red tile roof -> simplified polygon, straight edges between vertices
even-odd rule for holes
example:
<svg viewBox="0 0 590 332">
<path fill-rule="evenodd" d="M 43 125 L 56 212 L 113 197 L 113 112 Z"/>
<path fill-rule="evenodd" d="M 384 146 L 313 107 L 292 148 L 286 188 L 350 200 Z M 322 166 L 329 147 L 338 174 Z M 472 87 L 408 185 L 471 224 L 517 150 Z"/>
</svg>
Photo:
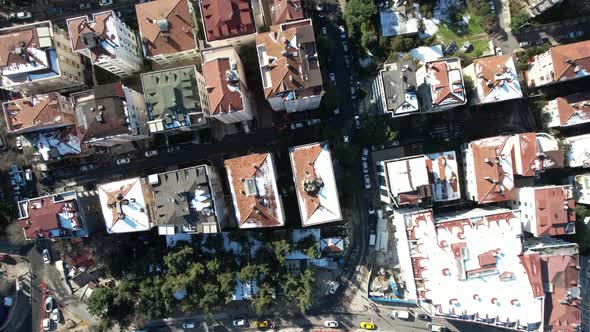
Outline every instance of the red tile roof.
<svg viewBox="0 0 590 332">
<path fill-rule="evenodd" d="M 590 39 L 582 42 L 556 46 L 550 49 L 554 72 L 554 77 L 555 81 L 567 80 L 575 78 L 578 74 L 576 68 L 587 73 L 590 72 Z"/>
<path fill-rule="evenodd" d="M 561 126 L 566 126 L 570 124 L 576 124 L 590 121 L 590 93 L 578 93 L 563 97 L 556 98 L 557 105 L 557 109 Z M 575 115 L 578 121 L 571 121 Z"/>
<path fill-rule="evenodd" d="M 250 5 L 250 1 L 246 0 L 201 0 L 201 10 L 206 38 L 208 42 L 255 33 L 256 31 Z"/>
<path fill-rule="evenodd" d="M 54 92 L 47 94 L 24 98 L 8 102 L 4 104 L 4 110 L 6 115 L 8 132 L 28 132 L 43 129 L 74 125 L 75 123 L 75 116 L 73 110 L 69 106 L 63 104 L 68 102 L 65 98 Z"/>
<path fill-rule="evenodd" d="M 436 96 L 432 101 L 432 105 L 441 105 L 446 101 L 452 99 L 456 103 L 463 103 L 464 99 L 456 94 L 460 93 L 464 95 L 464 89 L 462 81 L 454 82 L 450 82 L 450 70 L 446 61 L 442 60 L 440 61 L 430 62 L 426 63 L 426 68 L 429 73 L 434 79 L 430 85 L 432 94 Z M 453 85 L 457 85 L 458 83 L 459 87 L 453 87 Z"/>
<path fill-rule="evenodd" d="M 552 292 L 545 293 L 545 327 L 552 331 L 569 332 L 575 332 L 581 323 L 581 310 L 582 300 L 568 295 L 568 290 L 577 287 L 579 283 L 579 258 L 577 253 L 573 255 L 554 255 L 541 257 L 541 266 L 544 281 L 552 285 Z"/>
<path fill-rule="evenodd" d="M 540 256 L 537 252 L 532 254 L 520 255 L 519 258 L 526 272 L 533 291 L 533 296 L 540 297 L 544 295 L 543 284 L 543 280 L 541 270 Z"/>
<path fill-rule="evenodd" d="M 276 201 L 274 189 L 270 186 L 266 186 L 262 189 L 266 192 L 263 198 L 258 195 L 248 195 L 246 187 L 246 180 L 251 179 L 259 179 L 270 180 L 270 174 L 267 172 L 274 172 L 274 168 L 270 161 L 271 156 L 267 153 L 256 153 L 249 155 L 231 159 L 225 161 L 225 165 L 229 179 L 234 201 L 234 206 L 238 215 L 238 225 L 241 227 L 247 223 L 255 223 L 259 227 L 267 227 L 282 226 L 283 222 L 279 217 L 282 212 L 279 211 L 281 203 Z M 260 183 L 256 183 L 257 188 Z"/>
<path fill-rule="evenodd" d="M 89 20 L 87 16 L 78 17 L 66 20 L 69 32 L 71 45 L 74 51 L 89 49 L 92 61 L 96 60 L 97 57 L 102 54 L 109 54 L 101 47 L 96 47 L 90 50 L 84 41 L 84 40 L 89 34 L 104 40 L 113 39 L 116 37 L 109 34 L 116 33 L 116 31 L 108 31 L 107 21 L 113 19 L 113 11 L 102 12 L 93 14 L 93 20 Z"/>
<path fill-rule="evenodd" d="M 230 73 L 231 66 L 229 58 L 219 58 L 214 60 L 206 62 L 203 66 L 203 71 L 209 103 L 210 114 L 213 116 L 224 113 L 239 111 L 243 109 L 242 96 L 241 92 L 243 87 L 236 70 Z"/>
<path fill-rule="evenodd" d="M 183 51 L 191 50 L 197 48 L 194 33 L 195 28 L 194 21 L 194 14 L 190 12 L 188 0 L 157 0 L 136 5 L 136 10 L 138 23 L 142 38 L 143 43 L 148 57 L 166 54 L 171 54 Z M 163 26 L 161 30 L 159 24 Z"/>
<path fill-rule="evenodd" d="M 506 148 L 509 141 L 510 136 L 496 136 L 498 137 L 487 138 L 472 142 L 472 148 L 474 169 L 474 173 L 478 195 L 478 204 L 480 204 L 510 200 L 512 196 L 512 187 L 507 188 L 501 185 L 505 184 L 506 176 L 513 177 L 513 169 L 503 169 L 501 164 L 498 161 L 503 158 L 509 158 L 510 156 Z M 515 179 L 506 179 L 512 181 Z"/>
<path fill-rule="evenodd" d="M 476 84 L 479 84 L 479 88 L 483 91 L 483 98 L 486 98 L 494 90 L 501 90 L 506 87 L 506 84 L 510 84 L 512 82 L 512 78 L 509 74 L 514 68 L 514 63 L 511 55 L 502 55 L 498 56 L 494 56 L 477 59 L 473 61 L 475 72 L 475 76 L 478 78 Z"/>
<path fill-rule="evenodd" d="M 30 56 L 33 55 L 26 51 L 26 49 L 33 48 L 38 48 L 39 42 L 36 27 L 31 27 L 25 30 L 11 30 L 0 32 L 0 72 L 7 67 L 18 64 L 24 65 L 28 63 L 26 59 L 21 55 L 15 53 L 14 49 L 19 48 Z"/>
<path fill-rule="evenodd" d="M 52 237 L 51 232 L 59 232 L 59 236 L 68 236 L 67 230 L 62 227 L 59 220 L 59 214 L 65 213 L 70 215 L 72 223 L 80 225 L 80 218 L 77 212 L 77 205 L 76 200 L 68 200 L 55 203 L 52 196 L 46 196 L 29 200 L 27 204 L 26 213 L 28 213 L 28 217 L 19 220 L 19 223 L 24 230 L 27 239 L 47 238 Z"/>
<path fill-rule="evenodd" d="M 535 208 L 537 217 L 536 221 L 537 225 L 537 234 L 534 236 L 553 236 L 566 234 L 566 227 L 569 222 L 571 227 L 571 223 L 575 223 L 575 203 L 572 194 L 566 195 L 568 188 L 571 192 L 571 187 L 557 186 L 553 187 L 542 187 L 534 189 Z"/>
<path fill-rule="evenodd" d="M 272 25 L 275 25 L 291 21 L 299 20 L 304 18 L 304 16 L 302 4 L 302 0 L 272 0 L 271 10 L 271 17 Z"/>
</svg>

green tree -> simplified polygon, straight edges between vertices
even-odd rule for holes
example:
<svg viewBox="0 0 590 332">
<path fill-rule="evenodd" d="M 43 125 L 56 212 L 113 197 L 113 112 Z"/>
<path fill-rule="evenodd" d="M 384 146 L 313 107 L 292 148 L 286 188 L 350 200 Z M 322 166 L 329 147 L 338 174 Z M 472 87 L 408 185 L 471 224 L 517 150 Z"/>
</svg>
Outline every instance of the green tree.
<svg viewBox="0 0 590 332">
<path fill-rule="evenodd" d="M 378 13 L 376 3 L 372 0 L 350 0 L 347 4 L 345 9 L 344 16 L 347 23 L 348 31 L 349 34 L 352 39 L 359 40 L 361 39 L 361 27 L 363 23 L 373 24 L 374 20 Z"/>
<path fill-rule="evenodd" d="M 239 272 L 238 275 L 240 280 L 244 282 L 247 282 L 254 279 L 258 277 L 258 266 L 256 265 L 246 264 L 248 265 L 243 266 Z"/>
<path fill-rule="evenodd" d="M 93 315 L 97 316 L 106 321 L 105 324 L 112 324 L 112 322 L 116 322 L 124 329 L 129 323 L 130 319 L 134 314 L 134 304 L 131 284 L 122 281 L 116 288 L 100 288 L 94 291 L 92 295 L 90 296 L 88 306 L 90 311 Z"/>
<path fill-rule="evenodd" d="M 6 227 L 15 217 L 16 216 L 15 209 L 13 204 L 7 201 L 0 201 L 0 226 Z"/>
<path fill-rule="evenodd" d="M 171 298 L 169 293 L 162 292 L 164 284 L 164 277 L 157 275 L 153 277 L 148 277 L 139 283 L 139 290 L 137 296 L 138 300 L 136 306 L 136 311 L 144 316 L 148 319 L 153 319 L 166 316 L 170 313 L 168 300 Z"/>
<path fill-rule="evenodd" d="M 252 304 L 254 307 L 257 314 L 259 315 L 263 313 L 265 309 L 269 308 L 275 301 L 274 296 L 274 291 L 271 285 L 267 282 L 262 282 L 259 287 L 258 292 L 254 297 Z"/>
<path fill-rule="evenodd" d="M 529 23 L 530 19 L 529 15 L 525 12 L 521 11 L 511 17 L 511 30 L 515 32 L 519 31 L 522 28 Z"/>
<path fill-rule="evenodd" d="M 164 258 L 164 264 L 168 270 L 168 272 L 173 274 L 177 274 L 185 272 L 193 260 L 194 256 L 194 251 L 192 247 L 188 246 L 183 246 L 179 247 L 176 247 L 174 251 L 169 252 Z"/>
<path fill-rule="evenodd" d="M 369 22 L 363 22 L 361 25 L 361 45 L 372 53 L 378 48 L 379 44 L 379 37 L 374 27 L 369 20 Z"/>
<path fill-rule="evenodd" d="M 361 133 L 364 143 L 368 145 L 375 144 L 387 144 L 393 142 L 397 137 L 397 132 L 392 129 L 386 121 L 384 121 L 382 117 L 374 116 L 370 116 L 365 113 L 360 118 L 361 124 Z"/>
<path fill-rule="evenodd" d="M 282 240 L 278 240 L 271 242 L 271 246 L 273 249 L 274 255 L 277 262 L 283 267 L 286 263 L 286 259 L 287 255 L 291 250 L 291 244 L 287 241 L 283 239 Z"/>
<path fill-rule="evenodd" d="M 227 303 L 231 302 L 233 293 L 235 289 L 236 283 L 234 273 L 230 272 L 223 272 L 218 275 L 217 280 L 220 286 L 220 294 L 224 299 L 226 304 Z"/>
<path fill-rule="evenodd" d="M 313 235 L 309 235 L 299 241 L 296 246 L 298 250 L 302 251 L 304 254 L 313 259 L 320 257 L 318 253 L 319 249 L 319 245 L 316 239 Z"/>
</svg>

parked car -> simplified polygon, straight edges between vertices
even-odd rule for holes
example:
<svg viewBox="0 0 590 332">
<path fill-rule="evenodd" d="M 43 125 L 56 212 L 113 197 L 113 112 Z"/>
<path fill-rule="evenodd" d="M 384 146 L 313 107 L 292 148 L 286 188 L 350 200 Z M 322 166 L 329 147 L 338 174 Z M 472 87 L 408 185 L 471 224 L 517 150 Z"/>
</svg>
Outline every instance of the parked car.
<svg viewBox="0 0 590 332">
<path fill-rule="evenodd" d="M 340 113 L 339 108 L 338 107 L 334 109 L 334 114 L 337 115 Z"/>
<path fill-rule="evenodd" d="M 375 214 L 375 210 L 373 206 L 370 205 L 368 208 L 368 213 L 369 215 L 373 215 Z"/>
<path fill-rule="evenodd" d="M 496 55 L 498 56 L 503 55 L 503 53 L 500 47 L 496 47 L 495 50 Z"/>
<path fill-rule="evenodd" d="M 303 128 L 304 126 L 305 125 L 301 122 L 296 122 L 298 123 L 294 123 L 290 124 L 290 128 L 293 130 Z"/>
<path fill-rule="evenodd" d="M 18 150 L 22 150 L 23 149 L 22 140 L 22 136 L 17 136 L 15 141 L 15 145 Z"/>
<path fill-rule="evenodd" d="M 196 327 L 195 323 L 193 322 L 185 322 L 185 324 L 184 322 L 182 326 L 183 328 L 184 329 L 191 329 Z"/>
<path fill-rule="evenodd" d="M 369 172 L 368 165 L 366 161 L 363 161 L 362 164 L 362 169 L 364 174 L 368 174 Z"/>
<path fill-rule="evenodd" d="M 391 312 L 391 317 L 394 318 L 405 320 L 410 320 L 410 313 L 406 310 L 395 310 Z"/>
<path fill-rule="evenodd" d="M 360 129 L 361 128 L 360 117 L 357 115 L 355 115 L 354 118 L 355 127 L 356 129 Z"/>
<path fill-rule="evenodd" d="M 24 173 L 25 180 L 30 181 L 34 180 L 33 179 L 33 174 L 31 169 L 26 169 Z"/>
<path fill-rule="evenodd" d="M 425 321 L 430 321 L 431 319 L 432 318 L 428 315 L 423 313 L 418 313 L 416 316 L 417 319 Z"/>
<path fill-rule="evenodd" d="M 45 331 L 49 331 L 50 329 L 51 322 L 49 318 L 45 318 L 44 320 L 43 318 L 43 330 Z"/>
<path fill-rule="evenodd" d="M 91 4 L 89 3 L 80 3 L 79 6 L 80 9 L 89 9 L 91 8 Z"/>
<path fill-rule="evenodd" d="M 344 137 L 343 135 L 343 142 L 345 143 L 349 143 L 349 138 L 346 134 Z"/>
<path fill-rule="evenodd" d="M 45 264 L 47 264 L 51 263 L 51 257 L 50 253 L 48 249 L 44 249 L 42 252 L 42 257 Z"/>
<path fill-rule="evenodd" d="M 18 12 L 9 14 L 9 19 L 22 20 L 28 19 L 32 17 L 32 16 L 31 12 L 27 11 L 20 11 L 22 12 Z"/>
<path fill-rule="evenodd" d="M 51 318 L 51 320 L 56 321 L 54 322 L 59 323 L 61 320 L 61 316 L 60 312 L 58 308 L 54 308 L 52 311 Z"/>
<path fill-rule="evenodd" d="M 247 319 L 243 318 L 238 318 L 240 319 L 235 319 L 232 321 L 232 325 L 235 327 L 247 327 L 248 325 Z"/>
<path fill-rule="evenodd" d="M 323 26 L 321 28 L 321 34 L 323 35 L 327 35 L 327 28 Z"/>
<path fill-rule="evenodd" d="M 170 152 L 168 153 L 178 151 L 182 148 L 180 146 L 176 145 L 172 146 L 168 146 L 167 151 L 168 152 Z"/>
<path fill-rule="evenodd" d="M 342 25 L 340 25 L 339 28 L 341 35 L 342 40 L 345 40 L 347 38 L 346 33 L 345 27 Z"/>
<path fill-rule="evenodd" d="M 444 326 L 436 324 L 430 323 L 427 324 L 427 328 L 429 331 L 442 332 L 447 331 L 447 328 Z"/>
<path fill-rule="evenodd" d="M 333 73 L 329 73 L 329 78 L 332 83 L 335 83 L 336 82 L 335 78 L 335 74 Z"/>
<path fill-rule="evenodd" d="M 469 52 L 472 48 L 472 44 L 468 41 L 466 41 L 463 45 L 461 49 L 462 52 L 465 53 Z"/>
<path fill-rule="evenodd" d="M 351 86 L 350 88 L 351 94 L 351 98 L 352 100 L 356 100 L 356 90 L 354 86 Z"/>
<path fill-rule="evenodd" d="M 145 154 L 146 157 L 151 157 L 156 156 L 158 155 L 158 151 L 156 150 L 148 150 L 150 151 L 146 151 Z"/>
<path fill-rule="evenodd" d="M 348 43 L 345 41 L 342 42 L 343 49 L 345 53 L 348 53 Z"/>
<path fill-rule="evenodd" d="M 370 330 L 374 330 L 376 327 L 374 323 L 370 322 L 362 322 L 361 321 L 360 326 L 362 329 Z"/>
<path fill-rule="evenodd" d="M 269 321 L 265 320 L 261 320 L 263 321 L 258 321 L 254 322 L 254 326 L 257 328 L 265 328 L 269 327 Z"/>
<path fill-rule="evenodd" d="M 46 298 L 45 303 L 45 309 L 47 313 L 51 313 L 53 309 L 53 298 L 50 296 Z"/>
<path fill-rule="evenodd" d="M 370 177 L 368 174 L 365 174 L 364 178 L 365 186 L 366 189 L 370 189 L 371 188 L 371 184 Z"/>
<path fill-rule="evenodd" d="M 339 324 L 337 321 L 325 321 L 324 324 L 325 327 L 336 328 L 340 325 Z"/>
<path fill-rule="evenodd" d="M 320 124 L 321 123 L 321 119 L 317 119 L 317 118 L 315 119 L 311 119 L 307 120 L 307 124 L 311 126 L 314 125 Z"/>
<path fill-rule="evenodd" d="M 333 281 L 331 283 L 330 281 L 329 293 L 334 295 L 340 286 L 339 282 Z"/>
<path fill-rule="evenodd" d="M 530 43 L 527 41 L 523 41 L 519 43 L 519 46 L 523 48 L 526 47 L 530 46 Z"/>
<path fill-rule="evenodd" d="M 349 55 L 345 55 L 344 58 L 346 67 L 349 68 L 350 68 L 351 64 L 350 60 L 350 56 Z"/>
<path fill-rule="evenodd" d="M 102 6 L 108 6 L 113 5 L 113 0 L 99 0 L 99 5 Z"/>
<path fill-rule="evenodd" d="M 367 161 L 368 160 L 369 150 L 368 148 L 363 148 L 362 153 L 362 159 L 363 161 Z"/>
<path fill-rule="evenodd" d="M 455 53 L 457 51 L 458 47 L 455 41 L 453 41 L 445 48 L 444 53 L 448 55 L 451 54 Z"/>
<path fill-rule="evenodd" d="M 87 172 L 96 168 L 94 164 L 85 164 L 80 166 L 80 171 L 85 172 Z"/>
<path fill-rule="evenodd" d="M 130 158 L 122 158 L 117 160 L 116 159 L 116 164 L 119 165 L 127 164 L 130 163 Z"/>
</svg>

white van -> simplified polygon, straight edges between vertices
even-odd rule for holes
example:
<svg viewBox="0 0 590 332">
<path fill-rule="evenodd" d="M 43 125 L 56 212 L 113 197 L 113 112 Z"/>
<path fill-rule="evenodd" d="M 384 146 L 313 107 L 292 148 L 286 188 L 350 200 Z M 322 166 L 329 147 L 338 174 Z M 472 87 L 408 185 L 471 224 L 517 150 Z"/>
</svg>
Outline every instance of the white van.
<svg viewBox="0 0 590 332">
<path fill-rule="evenodd" d="M 390 317 L 405 320 L 409 320 L 410 318 L 410 313 L 406 310 L 399 310 L 397 311 L 393 310 Z"/>
<path fill-rule="evenodd" d="M 427 327 L 429 331 L 443 332 L 447 331 L 447 328 L 444 326 L 436 324 L 430 323 L 429 324 L 428 322 Z"/>
</svg>

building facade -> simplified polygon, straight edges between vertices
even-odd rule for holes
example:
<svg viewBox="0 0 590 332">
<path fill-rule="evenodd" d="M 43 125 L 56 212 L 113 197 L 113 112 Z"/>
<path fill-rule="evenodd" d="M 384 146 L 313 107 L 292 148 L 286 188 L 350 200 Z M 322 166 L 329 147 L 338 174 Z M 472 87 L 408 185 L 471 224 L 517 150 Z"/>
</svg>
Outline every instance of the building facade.
<svg viewBox="0 0 590 332">
<path fill-rule="evenodd" d="M 538 87 L 588 76 L 590 72 L 590 62 L 588 61 L 590 54 L 586 51 L 590 45 L 590 41 L 583 41 L 575 43 L 555 46 L 544 53 L 534 56 L 525 75 L 526 80 L 529 87 Z"/>
<path fill-rule="evenodd" d="M 91 63 L 121 77 L 126 77 L 131 75 L 140 71 L 143 64 L 143 60 L 136 33 L 131 29 L 112 11 L 94 13 L 91 18 L 87 16 L 76 17 L 68 19 L 67 23 L 71 45 L 72 49 L 90 59 Z"/>
</svg>

